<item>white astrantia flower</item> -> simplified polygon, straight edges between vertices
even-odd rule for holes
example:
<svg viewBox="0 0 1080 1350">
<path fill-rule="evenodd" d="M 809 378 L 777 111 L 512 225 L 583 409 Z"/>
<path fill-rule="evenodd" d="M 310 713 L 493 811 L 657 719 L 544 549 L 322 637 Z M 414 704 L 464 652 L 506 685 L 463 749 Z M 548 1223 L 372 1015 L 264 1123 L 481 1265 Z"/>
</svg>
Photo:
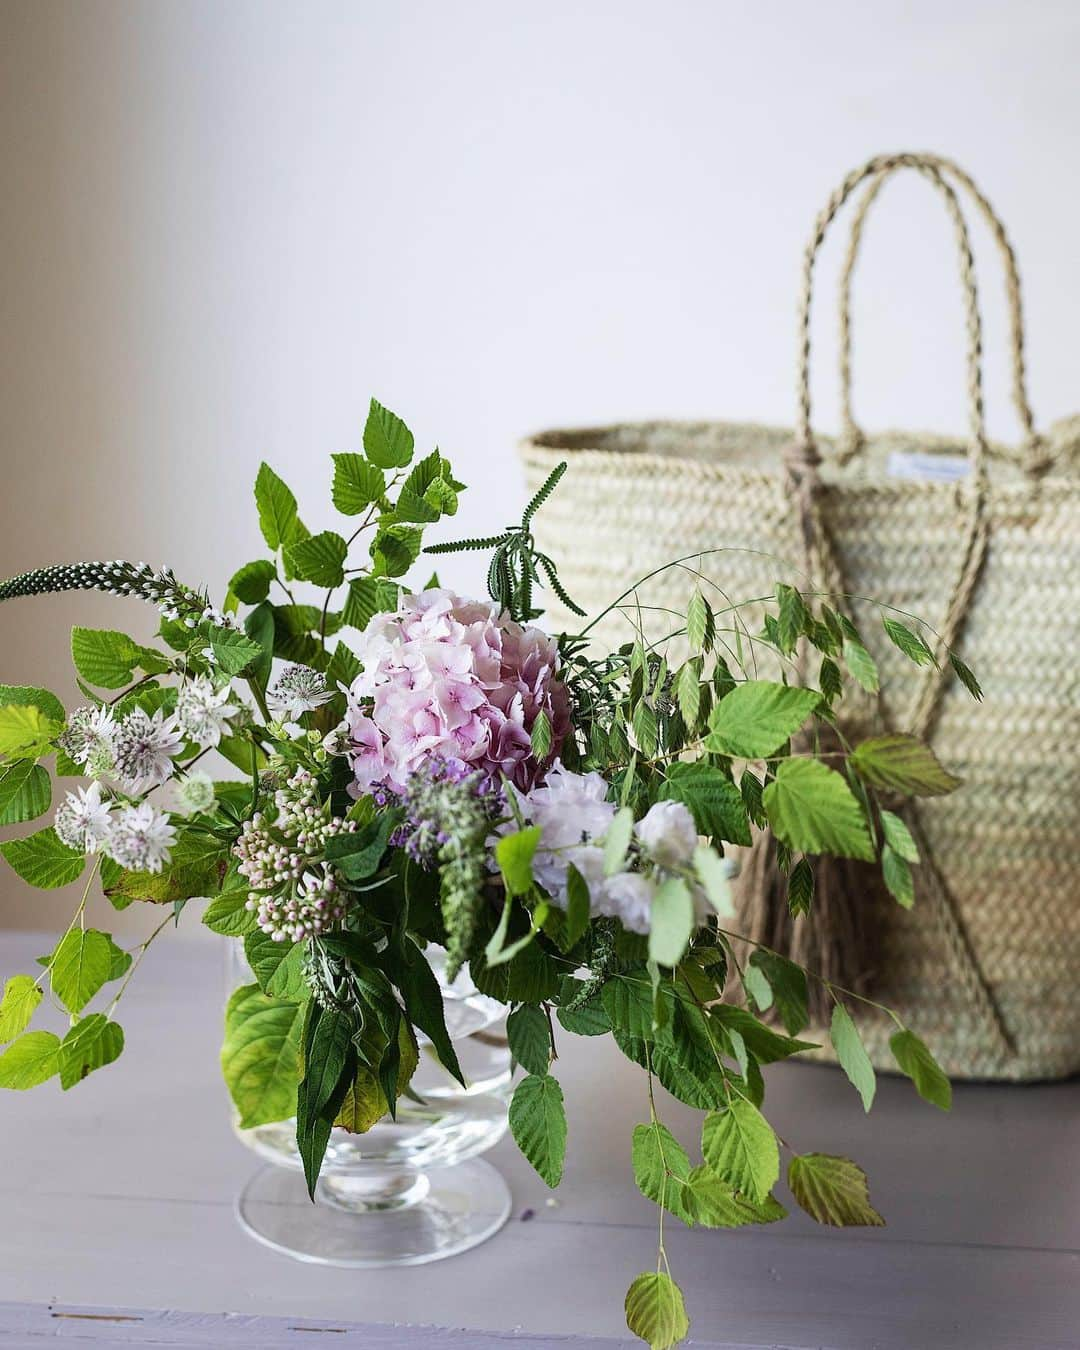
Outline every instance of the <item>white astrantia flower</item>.
<svg viewBox="0 0 1080 1350">
<path fill-rule="evenodd" d="M 132 795 L 141 795 L 166 782 L 173 774 L 173 759 L 183 750 L 184 738 L 174 720 L 159 708 L 152 716 L 141 708 L 135 708 L 121 722 L 114 740 L 114 760 L 115 772 L 124 790 Z"/>
<path fill-rule="evenodd" d="M 112 820 L 110 804 L 101 800 L 101 784 L 95 781 L 87 788 L 79 788 L 66 794 L 64 802 L 57 809 L 54 822 L 56 833 L 63 843 L 84 853 L 95 853 L 100 850 L 110 831 Z"/>
<path fill-rule="evenodd" d="M 97 708 L 86 706 L 75 710 L 68 719 L 67 725 L 59 740 L 60 747 L 75 763 L 86 767 L 91 777 L 98 777 L 111 771 L 113 763 L 115 737 L 118 729 L 111 708 L 103 706 Z"/>
<path fill-rule="evenodd" d="M 239 711 L 238 705 L 229 702 L 232 690 L 228 685 L 216 690 L 213 683 L 207 676 L 198 676 L 184 682 L 178 690 L 175 718 L 180 730 L 186 738 L 197 743 L 200 749 L 219 746 L 222 736 L 231 732 L 230 721 Z"/>
<path fill-rule="evenodd" d="M 283 721 L 293 721 L 329 701 L 334 695 L 333 691 L 328 689 L 324 677 L 318 672 L 304 665 L 294 664 L 285 667 L 275 683 L 268 691 L 266 697 L 267 707 L 276 718 Z"/>
<path fill-rule="evenodd" d="M 635 826 L 635 833 L 641 845 L 656 864 L 669 871 L 687 866 L 691 861 L 698 842 L 698 833 L 692 814 L 681 801 L 658 801 Z"/>
<path fill-rule="evenodd" d="M 168 858 L 177 834 L 167 814 L 158 810 L 147 801 L 135 806 L 124 807 L 113 820 L 104 843 L 104 851 L 120 866 L 133 871 L 159 873 Z"/>
<path fill-rule="evenodd" d="M 215 802 L 214 784 L 210 776 L 201 770 L 195 770 L 176 786 L 176 797 L 178 808 L 184 815 L 190 816 L 209 810 Z"/>
</svg>

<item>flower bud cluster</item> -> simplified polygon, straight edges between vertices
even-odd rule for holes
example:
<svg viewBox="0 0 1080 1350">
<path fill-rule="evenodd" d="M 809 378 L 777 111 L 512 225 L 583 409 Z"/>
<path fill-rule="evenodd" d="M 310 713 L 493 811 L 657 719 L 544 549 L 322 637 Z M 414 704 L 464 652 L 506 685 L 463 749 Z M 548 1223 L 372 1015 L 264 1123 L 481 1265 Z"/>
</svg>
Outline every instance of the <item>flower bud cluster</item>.
<svg viewBox="0 0 1080 1350">
<path fill-rule="evenodd" d="M 285 893 L 251 894 L 246 905 L 247 910 L 255 912 L 258 925 L 276 941 L 299 941 L 325 931 L 345 919 L 346 897 L 341 891 L 331 869 L 325 865 L 318 865 L 305 873 L 299 882 Z"/>
</svg>

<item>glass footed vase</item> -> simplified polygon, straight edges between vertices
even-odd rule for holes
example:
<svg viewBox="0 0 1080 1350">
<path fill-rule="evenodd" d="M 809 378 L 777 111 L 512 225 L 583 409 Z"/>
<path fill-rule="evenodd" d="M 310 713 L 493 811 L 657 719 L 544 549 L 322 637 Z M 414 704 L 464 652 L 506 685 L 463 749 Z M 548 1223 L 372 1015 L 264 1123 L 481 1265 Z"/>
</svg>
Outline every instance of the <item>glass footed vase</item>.
<svg viewBox="0 0 1080 1350">
<path fill-rule="evenodd" d="M 461 1253 L 490 1237 L 507 1221 L 511 1207 L 510 1191 L 498 1171 L 479 1157 L 505 1135 L 511 1083 L 511 1059 L 504 1032 L 505 1007 L 477 992 L 464 969 L 451 987 L 442 978 L 441 952 L 427 949 L 443 990 L 447 1027 L 468 1085 L 465 1090 L 439 1063 L 427 1039 L 419 1035 L 420 1061 L 409 1088 L 420 1101 L 401 1096 L 395 1121 L 387 1114 L 363 1135 L 333 1130 L 313 1203 L 308 1196 L 292 1119 L 244 1130 L 235 1125 L 237 1136 L 266 1162 L 242 1190 L 236 1205 L 240 1225 L 259 1242 L 302 1261 L 354 1268 L 420 1264 Z M 234 984 L 252 980 L 238 944 L 233 944 L 230 978 Z"/>
</svg>

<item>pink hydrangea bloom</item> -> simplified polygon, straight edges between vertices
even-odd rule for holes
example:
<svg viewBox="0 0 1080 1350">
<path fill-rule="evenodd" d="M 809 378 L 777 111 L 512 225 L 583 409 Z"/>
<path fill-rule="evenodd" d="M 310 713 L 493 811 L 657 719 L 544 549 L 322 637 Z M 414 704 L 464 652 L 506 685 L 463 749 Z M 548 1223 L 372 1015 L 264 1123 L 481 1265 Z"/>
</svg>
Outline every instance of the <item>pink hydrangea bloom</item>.
<svg viewBox="0 0 1080 1350">
<path fill-rule="evenodd" d="M 413 772 L 434 757 L 467 771 L 480 770 L 493 781 L 503 774 L 518 787 L 528 791 L 544 773 L 531 751 L 531 730 L 541 710 L 547 713 L 553 727 L 551 758 L 556 757 L 570 726 L 568 694 L 558 675 L 557 642 L 539 629 L 520 625 L 493 604 L 462 599 L 446 589 L 433 589 L 402 597 L 397 612 L 374 615 L 363 635 L 357 652 L 363 668 L 350 690 L 347 718 L 351 761 L 358 793 L 381 781 L 400 790 Z"/>
</svg>

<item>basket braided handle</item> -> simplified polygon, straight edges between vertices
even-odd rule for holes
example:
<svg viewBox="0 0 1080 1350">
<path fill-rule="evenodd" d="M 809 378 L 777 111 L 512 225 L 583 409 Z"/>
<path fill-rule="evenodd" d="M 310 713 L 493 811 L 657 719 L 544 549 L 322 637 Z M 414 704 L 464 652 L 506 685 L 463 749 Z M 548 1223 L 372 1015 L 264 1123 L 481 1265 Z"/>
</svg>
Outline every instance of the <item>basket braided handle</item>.
<svg viewBox="0 0 1080 1350">
<path fill-rule="evenodd" d="M 810 322 L 815 264 L 830 224 L 861 183 L 906 167 L 924 171 L 932 157 L 909 152 L 876 156 L 848 174 L 830 198 L 816 220 L 804 255 L 798 329 L 798 365 L 796 437 L 792 455 L 795 471 L 820 463 L 820 454 L 814 438 L 811 421 L 810 360 L 811 351 Z M 939 175 L 940 187 L 954 225 L 958 245 L 968 338 L 967 359 L 967 383 L 970 441 L 969 455 L 976 491 L 980 493 L 985 482 L 987 449 L 982 388 L 982 329 L 975 275 L 974 259 L 967 227 L 955 190 Z"/>
<path fill-rule="evenodd" d="M 971 177 L 951 160 L 933 154 L 919 155 L 918 170 L 944 195 L 943 175 L 947 175 L 966 190 L 985 218 L 999 249 L 1004 269 L 1009 316 L 1012 377 L 1012 399 L 1024 431 L 1020 453 L 1001 452 L 1030 474 L 1041 474 L 1054 462 L 1036 428 L 1027 388 L 1024 323 L 1021 284 L 1016 255 L 1002 220 Z M 853 275 L 861 247 L 863 228 L 870 209 L 896 169 L 882 171 L 873 179 L 858 206 L 840 276 L 839 291 L 839 350 L 842 434 L 838 457 L 843 463 L 860 452 L 866 440 L 853 415 L 851 352 L 851 292 Z"/>
</svg>

